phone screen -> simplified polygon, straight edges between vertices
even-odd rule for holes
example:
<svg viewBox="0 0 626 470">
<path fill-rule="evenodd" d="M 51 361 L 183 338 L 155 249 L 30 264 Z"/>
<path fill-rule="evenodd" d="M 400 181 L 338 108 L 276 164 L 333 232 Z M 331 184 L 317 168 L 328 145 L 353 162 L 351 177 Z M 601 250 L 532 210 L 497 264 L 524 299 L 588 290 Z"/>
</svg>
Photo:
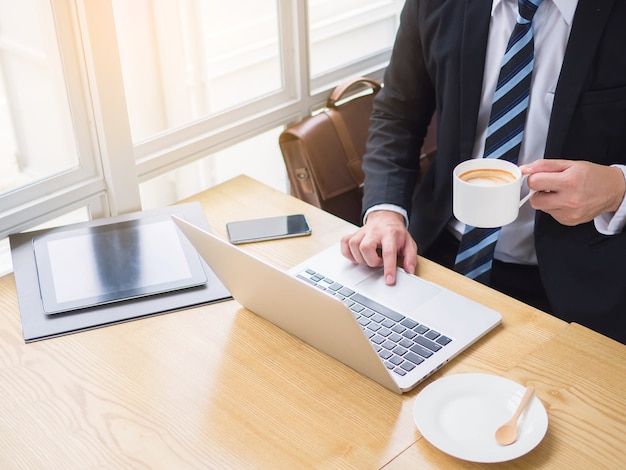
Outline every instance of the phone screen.
<svg viewBox="0 0 626 470">
<path fill-rule="evenodd" d="M 236 244 L 300 236 L 309 235 L 311 231 L 309 224 L 304 214 L 291 215 L 247 220 L 226 223 L 226 226 L 230 242 Z"/>
</svg>

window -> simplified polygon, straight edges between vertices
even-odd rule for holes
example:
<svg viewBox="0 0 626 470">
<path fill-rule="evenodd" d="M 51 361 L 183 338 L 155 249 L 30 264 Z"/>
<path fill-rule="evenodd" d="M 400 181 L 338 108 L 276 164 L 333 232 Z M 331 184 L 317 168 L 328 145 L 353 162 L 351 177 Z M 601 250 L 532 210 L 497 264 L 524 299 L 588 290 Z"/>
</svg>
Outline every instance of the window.
<svg viewBox="0 0 626 470">
<path fill-rule="evenodd" d="M 278 3 L 274 0 L 251 0 L 235 3 L 218 0 L 174 1 L 141 1 L 113 0 L 115 20 L 133 140 L 139 142 L 157 135 L 228 111 L 280 91 L 283 87 L 280 56 Z"/>
<path fill-rule="evenodd" d="M 402 0 L 238 0 L 232 3 L 215 0 L 24 0 L 0 3 L 0 240 L 13 232 L 28 229 L 80 209 L 93 218 L 172 203 L 236 173 L 246 172 L 287 192 L 285 171 L 266 171 L 283 163 L 276 140 L 283 127 L 322 105 L 330 89 L 346 76 L 366 74 L 381 80 L 397 26 Z"/>
<path fill-rule="evenodd" d="M 91 196 L 95 205 L 100 205 L 97 194 L 104 192 L 104 185 L 97 182 L 100 173 L 94 153 L 92 129 L 89 127 L 83 85 L 80 81 L 81 71 L 77 60 L 78 52 L 67 9 L 54 9 L 46 2 L 35 0 L 25 0 L 18 2 L 1 2 L 0 10 L 0 237 L 17 230 L 26 228 L 82 205 Z"/>
<path fill-rule="evenodd" d="M 247 174 L 268 185 L 283 191 L 287 191 L 287 177 L 278 143 L 278 137 L 284 127 L 280 126 L 245 140 L 192 162 L 162 175 L 140 184 L 142 206 L 145 210 L 164 206 L 191 196 L 206 189 L 243 173 Z"/>
<path fill-rule="evenodd" d="M 389 49 L 395 37 L 400 3 L 387 1 L 338 0 L 310 0 L 308 4 L 309 20 L 308 27 L 310 40 L 308 45 L 310 61 L 310 74 L 314 79 L 341 69 L 349 64 L 358 64 L 359 69 L 369 64 L 377 67 L 387 59 Z"/>
<path fill-rule="evenodd" d="M 62 72 L 61 58 L 57 47 L 52 12 L 31 1 L 18 2 L 3 2 L 3 11 L 0 17 L 0 90 L 5 90 L 0 95 L 0 169 L 0 191 L 6 193 L 76 167 L 78 160 L 66 90 Z"/>
</svg>

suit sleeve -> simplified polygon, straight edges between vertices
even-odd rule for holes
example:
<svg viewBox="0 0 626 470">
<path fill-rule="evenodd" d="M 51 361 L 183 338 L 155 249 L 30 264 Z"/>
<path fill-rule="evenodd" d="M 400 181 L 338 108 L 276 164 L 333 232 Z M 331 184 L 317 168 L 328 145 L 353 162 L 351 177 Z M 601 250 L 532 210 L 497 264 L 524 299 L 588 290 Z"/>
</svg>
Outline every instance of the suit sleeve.
<svg viewBox="0 0 626 470">
<path fill-rule="evenodd" d="M 420 28 L 419 0 L 408 0 L 403 9 L 399 27 L 390 62 L 385 73 L 383 88 L 376 98 L 371 118 L 370 132 L 363 167 L 366 176 L 363 206 L 364 210 L 378 204 L 393 204 L 410 211 L 411 198 L 419 175 L 419 160 L 420 150 L 429 124 L 435 110 L 435 100 L 434 89 L 431 78 L 427 72 Z"/>
</svg>

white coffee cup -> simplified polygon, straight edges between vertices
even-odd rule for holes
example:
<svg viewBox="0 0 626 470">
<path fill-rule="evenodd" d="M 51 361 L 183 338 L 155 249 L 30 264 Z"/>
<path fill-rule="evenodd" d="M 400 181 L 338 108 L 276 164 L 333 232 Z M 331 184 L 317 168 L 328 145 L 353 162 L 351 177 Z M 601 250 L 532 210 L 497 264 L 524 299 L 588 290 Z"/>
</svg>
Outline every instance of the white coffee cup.
<svg viewBox="0 0 626 470">
<path fill-rule="evenodd" d="M 511 223 L 518 217 L 519 209 L 529 198 L 532 192 L 520 200 L 521 189 L 524 178 L 518 166 L 508 161 L 494 158 L 481 158 L 464 161 L 455 167 L 453 174 L 453 212 L 456 218 L 466 224 L 476 227 L 485 228 L 500 227 Z"/>
</svg>

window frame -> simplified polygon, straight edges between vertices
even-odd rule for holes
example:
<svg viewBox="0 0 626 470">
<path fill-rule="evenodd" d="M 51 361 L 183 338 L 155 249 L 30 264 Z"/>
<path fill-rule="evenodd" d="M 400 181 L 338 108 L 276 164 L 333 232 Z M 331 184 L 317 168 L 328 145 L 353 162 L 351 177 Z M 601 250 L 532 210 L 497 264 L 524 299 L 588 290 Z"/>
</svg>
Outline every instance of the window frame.
<svg viewBox="0 0 626 470">
<path fill-rule="evenodd" d="M 283 87 L 276 92 L 236 107 L 138 142 L 132 141 L 116 34 L 112 0 L 50 0 L 58 38 L 80 165 L 76 168 L 0 196 L 0 238 L 35 226 L 74 209 L 87 206 L 91 217 L 95 218 L 141 210 L 139 184 L 185 165 L 231 145 L 280 126 L 284 126 L 301 119 L 323 106 L 331 90 L 346 76 L 365 75 L 380 80 L 390 55 L 391 48 L 315 77 L 309 77 L 309 53 L 308 2 L 300 0 L 277 0 L 279 19 L 279 43 L 281 58 Z"/>
</svg>

